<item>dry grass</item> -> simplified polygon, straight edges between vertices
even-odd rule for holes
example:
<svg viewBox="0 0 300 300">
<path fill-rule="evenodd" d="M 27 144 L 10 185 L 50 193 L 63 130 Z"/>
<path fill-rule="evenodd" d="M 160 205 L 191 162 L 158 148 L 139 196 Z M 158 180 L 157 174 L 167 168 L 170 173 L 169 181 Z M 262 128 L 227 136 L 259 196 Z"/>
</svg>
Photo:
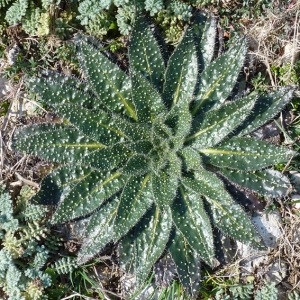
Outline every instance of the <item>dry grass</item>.
<svg viewBox="0 0 300 300">
<path fill-rule="evenodd" d="M 249 54 L 253 55 L 261 62 L 265 65 L 267 71 L 273 88 L 278 87 L 279 85 L 276 77 L 271 73 L 271 66 L 280 66 L 287 63 L 290 63 L 290 72 L 295 62 L 299 59 L 300 51 L 300 28 L 299 30 L 300 22 L 300 0 L 298 0 L 293 5 L 289 5 L 285 10 L 270 12 L 267 16 L 261 17 L 255 24 L 244 27 L 246 33 L 251 39 L 252 50 Z M 287 77 L 291 74 L 287 72 Z"/>
</svg>

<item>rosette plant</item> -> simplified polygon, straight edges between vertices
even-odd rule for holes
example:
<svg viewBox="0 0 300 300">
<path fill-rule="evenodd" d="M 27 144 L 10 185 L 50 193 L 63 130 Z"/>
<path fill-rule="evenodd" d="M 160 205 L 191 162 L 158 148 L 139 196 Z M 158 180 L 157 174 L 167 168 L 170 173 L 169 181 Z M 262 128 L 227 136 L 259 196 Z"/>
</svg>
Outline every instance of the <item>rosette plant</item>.
<svg viewBox="0 0 300 300">
<path fill-rule="evenodd" d="M 129 45 L 129 71 L 124 73 L 112 60 L 109 53 L 93 38 L 79 35 L 75 38 L 78 55 L 85 81 L 48 71 L 40 77 L 29 79 L 29 87 L 64 120 L 60 123 L 42 123 L 19 129 L 14 136 L 15 148 L 61 165 L 43 179 L 40 191 L 32 198 L 36 203 L 57 205 L 51 223 L 60 223 L 83 217 L 90 218 L 85 230 L 85 239 L 78 256 L 78 263 L 82 263 L 91 258 L 110 242 L 118 242 L 120 265 L 128 272 L 135 272 L 138 286 L 147 279 L 155 262 L 165 253 L 169 253 L 176 265 L 179 278 L 188 293 L 194 297 L 198 292 L 200 261 L 212 264 L 215 256 L 213 226 L 235 239 L 262 248 L 262 240 L 243 208 L 227 192 L 222 178 L 265 196 L 276 197 L 285 195 L 290 187 L 289 179 L 269 166 L 288 161 L 295 153 L 291 150 L 252 138 L 250 133 L 278 114 L 290 100 L 293 92 L 288 86 L 261 98 L 254 92 L 242 98 L 228 101 L 244 62 L 247 46 L 246 38 L 242 38 L 224 54 L 214 60 L 216 21 L 200 14 L 184 33 L 180 42 L 170 56 L 162 52 L 164 48 L 158 41 L 153 29 L 144 18 L 138 18 L 131 34 Z"/>
</svg>

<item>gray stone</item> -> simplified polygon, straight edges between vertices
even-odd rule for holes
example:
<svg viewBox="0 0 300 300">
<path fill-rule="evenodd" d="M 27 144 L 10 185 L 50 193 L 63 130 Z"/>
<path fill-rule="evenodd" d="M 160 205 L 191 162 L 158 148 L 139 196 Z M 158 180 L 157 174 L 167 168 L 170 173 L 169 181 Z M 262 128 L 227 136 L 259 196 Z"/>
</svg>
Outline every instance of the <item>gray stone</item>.
<svg viewBox="0 0 300 300">
<path fill-rule="evenodd" d="M 271 249 L 276 247 L 279 239 L 282 235 L 280 227 L 281 221 L 280 213 L 276 210 L 267 214 L 264 213 L 253 216 L 252 220 L 261 236 L 268 249 L 264 250 L 258 250 L 248 245 L 242 244 L 244 243 L 237 242 L 237 252 L 238 256 L 242 258 L 241 265 L 245 271 L 249 274 L 253 273 L 254 269 L 258 267 L 259 265 L 268 263 L 268 254 Z"/>
</svg>

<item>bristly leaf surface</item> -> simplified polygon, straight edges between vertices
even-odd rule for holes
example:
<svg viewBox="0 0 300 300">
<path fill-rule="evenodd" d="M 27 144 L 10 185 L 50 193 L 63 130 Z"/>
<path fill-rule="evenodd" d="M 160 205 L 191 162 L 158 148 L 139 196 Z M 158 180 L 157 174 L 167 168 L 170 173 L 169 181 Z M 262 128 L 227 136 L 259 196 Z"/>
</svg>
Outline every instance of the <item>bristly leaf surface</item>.
<svg viewBox="0 0 300 300">
<path fill-rule="evenodd" d="M 61 117 L 61 123 L 51 124 L 46 123 L 29 126 L 16 130 L 14 137 L 14 148 L 62 165 L 44 178 L 39 192 L 31 199 L 36 203 L 57 206 L 52 219 L 53 223 L 65 222 L 78 218 L 90 218 L 85 231 L 84 243 L 78 255 L 78 264 L 84 263 L 93 257 L 111 241 L 119 243 L 119 253 L 120 267 L 127 272 L 136 274 L 138 286 L 148 279 L 154 264 L 164 253 L 170 253 L 177 269 L 179 279 L 190 296 L 197 297 L 200 279 L 200 259 L 211 265 L 215 255 L 213 228 L 218 228 L 233 238 L 258 248 L 262 247 L 262 240 L 245 211 L 228 193 L 221 178 L 225 178 L 237 185 L 264 195 L 274 197 L 286 195 L 291 188 L 287 177 L 269 168 L 274 164 L 288 161 L 296 153 L 292 150 L 272 145 L 249 136 L 251 132 L 276 115 L 292 98 L 292 89 L 287 87 L 262 98 L 252 94 L 232 102 L 227 101 L 242 66 L 247 48 L 246 38 L 241 39 L 220 57 L 213 61 L 216 24 L 214 19 L 201 15 L 195 18 L 192 28 L 187 28 L 181 40 L 166 63 L 151 27 L 142 17 L 137 19 L 130 37 L 129 50 L 130 69 L 125 73 L 111 60 L 108 52 L 92 38 L 79 35 L 75 39 L 78 56 L 86 82 L 49 71 L 43 73 L 42 77 L 30 79 L 28 87 Z"/>
</svg>

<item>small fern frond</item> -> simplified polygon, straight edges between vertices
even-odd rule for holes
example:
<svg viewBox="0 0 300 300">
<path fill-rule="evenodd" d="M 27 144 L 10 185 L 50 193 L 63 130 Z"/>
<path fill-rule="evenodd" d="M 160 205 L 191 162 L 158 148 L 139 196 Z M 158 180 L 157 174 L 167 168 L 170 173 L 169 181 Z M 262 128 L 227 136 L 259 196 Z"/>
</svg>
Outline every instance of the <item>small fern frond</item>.
<svg viewBox="0 0 300 300">
<path fill-rule="evenodd" d="M 71 273 L 77 268 L 76 259 L 68 256 L 69 257 L 64 257 L 55 262 L 53 266 L 52 264 L 52 268 L 55 269 L 58 274 L 66 274 Z"/>
</svg>

